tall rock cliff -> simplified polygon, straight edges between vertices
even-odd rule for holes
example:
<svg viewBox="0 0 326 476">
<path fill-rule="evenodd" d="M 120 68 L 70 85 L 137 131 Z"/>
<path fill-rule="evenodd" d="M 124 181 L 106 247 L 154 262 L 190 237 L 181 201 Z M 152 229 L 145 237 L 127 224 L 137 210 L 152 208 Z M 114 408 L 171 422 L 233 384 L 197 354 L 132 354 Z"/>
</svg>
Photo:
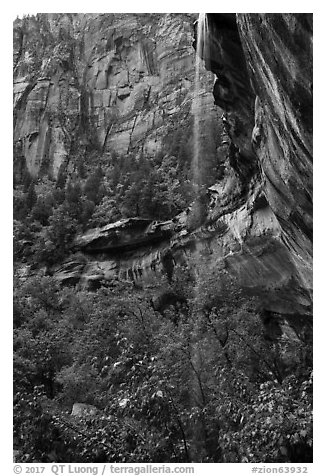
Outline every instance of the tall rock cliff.
<svg viewBox="0 0 326 476">
<path fill-rule="evenodd" d="M 280 227 L 280 240 L 284 245 L 297 272 L 301 285 L 311 293 L 312 285 L 312 112 L 312 14 L 208 14 L 207 48 L 199 52 L 204 58 L 206 67 L 215 73 L 214 96 L 215 102 L 227 112 L 229 133 L 238 155 L 238 163 L 246 161 L 256 162 L 260 171 L 258 179 L 264 196 Z"/>
<path fill-rule="evenodd" d="M 174 266 L 193 256 L 205 255 L 211 267 L 221 266 L 238 277 L 244 287 L 261 298 L 264 309 L 273 315 L 282 315 L 295 324 L 311 315 L 312 230 L 311 165 L 312 128 L 311 105 L 312 24 L 309 14 L 208 14 L 207 47 L 196 52 L 203 57 L 206 67 L 217 76 L 213 88 L 210 73 L 202 73 L 200 113 L 200 162 L 208 177 L 213 166 L 219 170 L 204 181 L 206 188 L 188 209 L 166 222 L 154 222 L 141 217 L 125 219 L 94 229 L 76 237 L 74 247 L 83 253 L 83 259 L 69 260 L 52 270 L 60 281 L 89 286 L 117 277 L 142 284 L 162 272 L 172 275 Z M 14 62 L 15 176 L 18 182 L 26 170 L 34 176 L 46 175 L 56 181 L 63 170 L 73 173 L 81 160 L 91 165 L 90 157 L 110 161 L 113 153 L 152 156 L 161 150 L 165 139 L 180 127 L 188 134 L 190 149 L 194 144 L 192 125 L 195 108 L 193 103 L 194 91 L 195 54 L 193 48 L 192 15 L 182 14 L 45 14 L 40 16 L 16 21 Z"/>
<path fill-rule="evenodd" d="M 164 137 L 179 127 L 185 126 L 191 121 L 194 74 L 194 54 L 192 48 L 192 26 L 193 16 L 186 14 L 41 14 L 35 17 L 16 20 L 14 27 L 14 119 L 15 171 L 18 178 L 25 166 L 34 177 L 45 173 L 56 180 L 60 167 L 74 169 L 77 159 L 85 158 L 92 148 L 97 155 L 115 153 L 124 155 L 133 150 L 151 157 L 160 150 Z M 216 127 L 216 117 L 214 105 L 209 101 L 209 88 L 202 92 L 207 95 L 206 135 L 207 154 L 215 155 L 213 132 Z"/>
<path fill-rule="evenodd" d="M 216 75 L 214 90 L 215 102 L 227 111 L 231 122 L 238 124 L 231 131 L 231 137 L 244 157 L 251 151 L 258 157 L 265 195 L 282 228 L 290 246 L 294 246 L 298 255 L 309 267 L 311 263 L 312 219 L 312 14 L 247 14 L 229 15 L 210 14 L 210 57 L 206 58 L 206 64 Z"/>
</svg>

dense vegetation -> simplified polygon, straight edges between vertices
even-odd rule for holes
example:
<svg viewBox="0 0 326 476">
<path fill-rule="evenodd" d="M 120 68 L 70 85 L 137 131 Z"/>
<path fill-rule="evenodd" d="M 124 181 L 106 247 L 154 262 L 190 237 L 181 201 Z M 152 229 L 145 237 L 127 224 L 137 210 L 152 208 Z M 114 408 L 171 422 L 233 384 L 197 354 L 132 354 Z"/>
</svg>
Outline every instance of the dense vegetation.
<svg viewBox="0 0 326 476">
<path fill-rule="evenodd" d="M 19 451 L 21 461 L 94 462 L 190 462 L 306 462 L 312 459 L 312 380 L 310 346 L 304 334 L 274 340 L 269 337 L 257 312 L 257 303 L 244 294 L 222 271 L 207 272 L 207 264 L 193 264 L 189 267 L 177 268 L 172 284 L 162 279 L 160 286 L 162 299 L 156 303 L 153 288 L 137 290 L 131 285 L 114 283 L 93 293 L 72 288 L 60 289 L 52 277 L 30 277 L 16 284 L 14 309 L 15 329 L 14 334 L 15 444 Z M 86 404 L 85 414 L 71 415 L 72 405 L 77 402 Z"/>
<path fill-rule="evenodd" d="M 14 243 L 15 265 L 14 308 L 14 432 L 18 461 L 33 462 L 190 462 L 306 462 L 312 460 L 312 373 L 311 342 L 304 328 L 296 335 L 273 336 L 268 333 L 259 312 L 259 304 L 230 279 L 225 271 L 210 268 L 203 255 L 187 267 L 176 269 L 172 279 L 154 283 L 152 287 L 140 289 L 131 284 L 105 283 L 95 292 L 74 288 L 60 288 L 51 274 L 51 268 L 72 253 L 75 234 L 94 226 L 100 226 L 124 217 L 171 218 L 186 207 L 194 198 L 190 180 L 191 158 L 186 131 L 177 129 L 166 142 L 161 153 L 152 158 L 129 155 L 121 158 L 113 153 L 104 157 L 93 151 L 85 161 L 76 159 L 69 177 L 63 168 L 56 181 L 45 177 L 34 180 L 27 174 L 14 185 Z M 85 404 L 86 411 L 71 415 L 74 403 Z"/>
<path fill-rule="evenodd" d="M 69 252 L 74 236 L 87 228 L 99 226 L 127 217 L 138 217 L 163 220 L 171 218 L 184 209 L 193 198 L 193 191 L 189 177 L 189 156 L 184 152 L 184 160 L 177 160 L 176 156 L 162 153 L 152 158 L 136 158 L 131 154 L 122 158 L 114 154 L 102 158 L 95 155 L 101 165 L 94 167 L 91 160 L 87 168 L 83 163 L 76 163 L 74 171 L 67 177 L 63 171 L 55 182 L 45 177 L 36 181 L 32 179 L 27 171 L 22 184 L 15 184 L 14 195 L 14 246 L 15 258 L 19 260 L 29 259 L 38 264 L 43 263 L 50 265 L 58 262 Z"/>
<path fill-rule="evenodd" d="M 312 460 L 312 363 L 310 335 L 307 329 L 275 335 L 267 330 L 257 299 L 249 295 L 223 270 L 213 268 L 203 255 L 175 269 L 173 275 L 141 288 L 130 283 L 107 282 L 94 292 L 76 287 L 60 287 L 52 275 L 53 267 L 74 253 L 73 245 L 76 234 L 126 217 L 138 217 L 160 220 L 170 219 L 186 208 L 195 199 L 191 176 L 192 142 L 192 120 L 188 119 L 177 126 L 173 123 L 163 139 L 162 150 L 151 158 L 131 149 L 125 156 L 103 152 L 91 139 L 91 131 L 77 131 L 89 140 L 84 156 L 72 140 L 68 163 L 64 163 L 56 179 L 49 179 L 45 170 L 37 180 L 19 168 L 14 185 L 14 445 L 20 462 L 308 462 Z M 35 35 L 29 32 L 27 19 L 22 21 L 20 34 L 29 53 L 17 58 L 15 65 L 31 80 L 38 75 L 43 57 L 50 56 L 45 72 L 50 75 L 60 57 L 64 69 L 73 66 L 74 41 L 68 30 L 58 29 L 56 38 L 51 32 L 45 17 L 39 16 L 34 21 Z M 217 158 L 207 158 L 200 176 L 201 186 L 211 185 L 221 173 Z M 216 146 L 220 145 L 221 131 L 215 130 Z M 198 199 L 198 215 L 202 212 Z"/>
</svg>

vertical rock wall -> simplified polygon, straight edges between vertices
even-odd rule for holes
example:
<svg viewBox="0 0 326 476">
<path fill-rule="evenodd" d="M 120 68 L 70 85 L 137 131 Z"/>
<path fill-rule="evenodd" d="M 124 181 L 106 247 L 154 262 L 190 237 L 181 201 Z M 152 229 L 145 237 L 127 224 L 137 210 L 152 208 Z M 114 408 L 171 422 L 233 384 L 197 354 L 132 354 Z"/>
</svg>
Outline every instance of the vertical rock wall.
<svg viewBox="0 0 326 476">
<path fill-rule="evenodd" d="M 14 27 L 14 136 L 16 155 L 15 170 L 19 172 L 24 161 L 30 173 L 35 176 L 45 173 L 56 179 L 61 166 L 72 168 L 77 159 L 86 161 L 88 153 L 92 150 L 98 155 L 117 153 L 123 155 L 134 152 L 153 157 L 161 148 L 163 139 L 177 128 L 189 127 L 193 117 L 191 108 L 193 95 L 194 75 L 194 52 L 192 46 L 192 14 L 42 14 L 35 17 L 16 20 Z M 217 123 L 218 119 L 214 105 L 208 100 L 203 131 L 206 136 L 206 155 L 215 157 Z M 207 88 L 201 92 L 209 98 L 212 75 L 207 73 Z"/>
<path fill-rule="evenodd" d="M 210 164 L 219 157 L 219 179 L 207 191 L 202 204 L 198 202 L 168 223 L 148 223 L 140 232 L 138 221 L 115 223 L 76 238 L 76 248 L 84 254 L 83 260 L 64 263 L 55 272 L 60 281 L 95 286 L 104 279 L 126 279 L 140 283 L 163 270 L 166 260 L 172 266 L 202 252 L 209 257 L 211 267 L 223 266 L 239 278 L 243 286 L 260 296 L 266 310 L 297 318 L 311 315 L 312 273 L 312 111 L 312 28 L 310 15 L 256 14 L 208 14 L 208 48 L 204 57 L 206 67 L 215 74 L 214 87 L 211 72 L 207 74 L 200 91 L 202 98 L 201 140 L 205 145 L 205 152 L 200 158 L 201 164 Z M 108 158 L 114 152 L 122 155 L 130 153 L 153 156 L 159 151 L 164 140 L 180 126 L 189 132 L 189 148 L 193 145 L 192 129 L 195 61 L 192 46 L 192 15 L 184 14 L 52 14 L 17 21 L 14 28 L 15 40 L 15 172 L 22 177 L 25 165 L 33 175 L 47 174 L 56 178 L 61 167 L 73 168 L 77 160 L 86 160 L 89 153 Z M 223 130 L 218 116 L 222 113 L 224 109 Z M 111 234 L 119 236 L 112 246 Z"/>
<path fill-rule="evenodd" d="M 216 103 L 225 110 L 229 136 L 235 147 L 238 162 L 245 159 L 258 167 L 257 181 L 281 229 L 280 240 L 284 245 L 296 270 L 297 277 L 303 288 L 311 291 L 312 287 L 312 14 L 208 14 L 208 46 L 204 60 L 207 68 L 214 72 L 216 77 L 213 91 Z M 202 49 L 199 54 L 204 54 Z"/>
<path fill-rule="evenodd" d="M 307 264 L 311 264 L 312 220 L 312 128 L 313 124 L 312 109 L 312 14 L 239 14 L 237 20 L 253 90 L 256 94 L 255 109 L 255 127 L 253 131 L 253 143 L 263 172 L 264 188 L 269 203 L 295 251 Z"/>
</svg>

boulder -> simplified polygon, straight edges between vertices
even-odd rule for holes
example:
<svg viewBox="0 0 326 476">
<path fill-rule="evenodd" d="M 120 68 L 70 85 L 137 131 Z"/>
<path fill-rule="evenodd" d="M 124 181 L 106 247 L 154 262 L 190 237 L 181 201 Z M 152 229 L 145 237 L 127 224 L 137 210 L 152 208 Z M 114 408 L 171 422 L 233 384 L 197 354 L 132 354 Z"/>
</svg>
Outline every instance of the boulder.
<svg viewBox="0 0 326 476">
<path fill-rule="evenodd" d="M 73 406 L 71 413 L 72 416 L 84 417 L 87 416 L 94 416 L 98 413 L 98 409 L 95 406 L 87 404 L 81 403 L 74 403 Z"/>
</svg>

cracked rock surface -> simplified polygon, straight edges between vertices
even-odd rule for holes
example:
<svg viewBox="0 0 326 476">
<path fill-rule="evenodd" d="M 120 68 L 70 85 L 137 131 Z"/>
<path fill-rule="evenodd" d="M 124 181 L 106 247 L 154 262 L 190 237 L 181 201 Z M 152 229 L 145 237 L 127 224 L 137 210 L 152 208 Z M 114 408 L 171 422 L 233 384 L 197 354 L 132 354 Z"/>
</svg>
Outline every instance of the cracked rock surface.
<svg viewBox="0 0 326 476">
<path fill-rule="evenodd" d="M 139 219 L 124 220 L 88 231 L 75 239 L 75 246 L 83 258 L 67 260 L 54 270 L 56 278 L 64 283 L 94 288 L 103 280 L 119 279 L 143 283 L 185 261 L 198 252 L 206 253 L 211 267 L 223 266 L 239 278 L 243 286 L 261 298 L 265 310 L 295 320 L 310 318 L 312 311 L 312 20 L 310 14 L 208 14 L 209 55 L 204 56 L 206 68 L 215 74 L 215 83 L 203 91 L 202 114 L 207 123 L 202 141 L 223 126 L 223 139 L 217 150 L 209 148 L 199 159 L 204 162 L 209 154 L 219 156 L 221 168 L 220 179 L 186 210 L 168 222 L 155 222 Z M 139 149 L 150 155 L 159 150 L 162 139 L 176 123 L 188 121 L 192 111 L 195 60 L 191 15 L 171 14 L 48 14 L 43 26 L 44 56 L 42 63 L 36 66 L 32 48 L 33 22 L 15 25 L 14 120 L 15 157 L 14 172 L 19 175 L 25 167 L 36 176 L 45 173 L 55 178 L 62 166 L 69 167 L 75 150 L 81 151 L 93 140 L 102 151 L 115 151 L 120 154 Z M 29 55 L 23 54 L 25 42 L 30 42 Z"/>
</svg>

